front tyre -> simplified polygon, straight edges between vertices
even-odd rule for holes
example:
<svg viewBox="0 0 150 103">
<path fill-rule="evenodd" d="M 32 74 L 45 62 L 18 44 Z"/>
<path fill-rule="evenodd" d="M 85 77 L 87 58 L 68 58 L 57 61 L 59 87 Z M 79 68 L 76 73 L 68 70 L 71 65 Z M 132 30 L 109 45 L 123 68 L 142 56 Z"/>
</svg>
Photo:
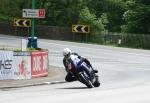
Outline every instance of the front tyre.
<svg viewBox="0 0 150 103">
<path fill-rule="evenodd" d="M 82 73 L 79 74 L 80 78 L 80 81 L 85 84 L 88 88 L 93 88 L 93 85 L 91 81 Z"/>
</svg>

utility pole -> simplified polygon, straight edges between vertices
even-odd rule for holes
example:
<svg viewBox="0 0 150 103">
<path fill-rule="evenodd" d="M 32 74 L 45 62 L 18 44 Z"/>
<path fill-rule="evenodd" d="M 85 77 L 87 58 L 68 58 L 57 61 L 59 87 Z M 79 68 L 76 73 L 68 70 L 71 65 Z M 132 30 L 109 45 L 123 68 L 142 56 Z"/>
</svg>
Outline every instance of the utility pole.
<svg viewBox="0 0 150 103">
<path fill-rule="evenodd" d="M 35 34 L 35 18 L 32 18 L 32 25 L 31 36 L 32 38 L 31 45 L 33 48 L 33 42 Z M 32 0 L 32 9 L 35 9 L 35 0 Z"/>
</svg>

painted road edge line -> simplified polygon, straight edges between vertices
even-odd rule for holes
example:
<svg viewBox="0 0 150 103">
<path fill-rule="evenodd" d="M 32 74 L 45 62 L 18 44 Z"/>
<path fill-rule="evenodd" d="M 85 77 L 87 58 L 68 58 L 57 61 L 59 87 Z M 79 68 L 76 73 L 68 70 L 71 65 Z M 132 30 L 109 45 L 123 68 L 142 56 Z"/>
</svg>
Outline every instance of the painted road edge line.
<svg viewBox="0 0 150 103">
<path fill-rule="evenodd" d="M 66 81 L 64 80 L 60 81 L 56 81 L 46 82 L 38 83 L 28 84 L 20 85 L 12 86 L 8 86 L 0 87 L 0 89 L 6 89 L 19 88 L 26 87 L 35 86 L 46 85 L 57 84 L 66 83 Z"/>
</svg>

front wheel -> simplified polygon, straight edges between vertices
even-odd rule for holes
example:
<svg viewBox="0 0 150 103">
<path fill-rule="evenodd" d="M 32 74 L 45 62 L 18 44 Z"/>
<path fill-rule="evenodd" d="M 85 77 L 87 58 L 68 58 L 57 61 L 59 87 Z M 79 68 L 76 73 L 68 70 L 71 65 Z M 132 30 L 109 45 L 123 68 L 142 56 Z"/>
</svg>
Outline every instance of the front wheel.
<svg viewBox="0 0 150 103">
<path fill-rule="evenodd" d="M 93 88 L 93 85 L 91 81 L 82 73 L 79 74 L 80 78 L 80 81 L 85 84 L 88 88 Z"/>
</svg>

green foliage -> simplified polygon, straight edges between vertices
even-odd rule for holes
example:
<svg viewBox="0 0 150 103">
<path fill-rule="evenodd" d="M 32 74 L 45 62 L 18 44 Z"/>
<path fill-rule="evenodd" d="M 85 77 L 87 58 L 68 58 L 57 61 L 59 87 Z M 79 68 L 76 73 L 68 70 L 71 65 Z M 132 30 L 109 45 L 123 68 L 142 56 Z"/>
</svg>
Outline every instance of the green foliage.
<svg viewBox="0 0 150 103">
<path fill-rule="evenodd" d="M 127 24 L 122 26 L 122 30 L 125 32 L 136 33 L 150 33 L 150 2 L 146 2 L 150 0 L 128 0 L 126 4 L 127 6 L 127 11 L 124 13 L 123 17 L 126 22 L 126 23 Z"/>
<path fill-rule="evenodd" d="M 123 32 L 138 33 L 150 33 L 150 1 L 148 0 L 36 0 L 36 8 L 42 8 L 46 9 L 46 18 L 44 19 L 38 19 L 36 23 L 44 25 L 59 26 L 66 26 L 70 27 L 73 24 L 81 23 L 90 25 L 92 29 L 92 33 L 98 34 L 108 29 L 108 31 L 116 32 L 120 32 L 122 30 Z M 31 1 L 33 0 L 1 0 L 0 7 L 0 22 L 10 22 L 13 18 L 18 17 L 16 18 L 22 17 L 22 9 L 29 8 L 31 8 Z"/>
<path fill-rule="evenodd" d="M 27 48 L 27 51 L 33 51 L 37 49 L 34 48 Z"/>
<path fill-rule="evenodd" d="M 0 7 L 0 22 L 11 22 L 9 21 L 16 17 L 22 17 L 22 9 L 25 8 L 30 7 L 27 5 L 31 2 L 24 0 L 1 0 Z"/>
<path fill-rule="evenodd" d="M 9 23 L 9 20 L 10 22 L 13 18 L 7 15 L 1 14 L 0 12 L 0 22 Z"/>
<path fill-rule="evenodd" d="M 84 0 L 48 0 L 44 1 L 40 8 L 45 8 L 46 10 L 46 18 L 43 23 L 47 25 L 60 26 L 71 26 L 72 24 L 76 24 L 78 20 L 79 12 L 84 5 Z"/>
<path fill-rule="evenodd" d="M 105 13 L 107 14 L 107 18 L 109 22 L 106 27 L 109 31 L 112 31 L 117 32 L 121 31 L 121 30 L 120 26 L 124 23 L 124 19 L 123 21 L 122 16 L 125 10 L 125 4 L 123 0 L 91 0 L 90 2 L 89 0 L 88 6 L 90 9 L 91 11 L 92 9 L 93 13 L 94 11 L 97 17 L 101 17 L 102 14 Z"/>
<path fill-rule="evenodd" d="M 123 21 L 122 15 L 124 14 L 125 8 L 125 4 L 123 0 L 107 0 L 108 8 L 108 10 L 106 11 L 110 11 L 106 13 L 108 14 L 108 19 L 110 23 L 108 25 L 108 29 L 113 32 L 120 32 L 121 30 L 121 25 L 125 24 L 124 23 L 124 19 Z"/>
<path fill-rule="evenodd" d="M 101 32 L 105 30 L 105 27 L 108 22 L 107 17 L 107 15 L 106 14 L 102 14 L 101 17 L 102 18 L 97 18 L 96 15 L 91 13 L 87 7 L 83 9 L 82 9 L 79 15 L 79 22 L 78 20 L 79 24 L 83 24 L 90 25 L 92 33 L 93 34 L 101 34 Z"/>
</svg>

